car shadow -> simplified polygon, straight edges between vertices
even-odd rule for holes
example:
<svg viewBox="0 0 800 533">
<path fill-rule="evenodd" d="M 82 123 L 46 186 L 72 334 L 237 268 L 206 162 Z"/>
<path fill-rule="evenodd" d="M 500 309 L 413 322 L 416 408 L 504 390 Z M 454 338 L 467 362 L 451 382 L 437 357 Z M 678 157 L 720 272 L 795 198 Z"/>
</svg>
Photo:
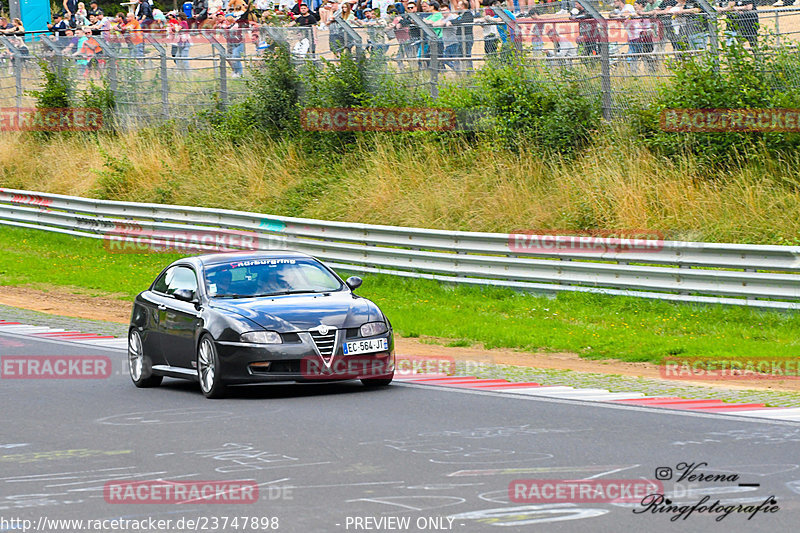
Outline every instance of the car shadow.
<svg viewBox="0 0 800 533">
<path fill-rule="evenodd" d="M 278 384 L 260 383 L 229 386 L 226 391 L 223 400 L 233 399 L 244 400 L 283 399 L 367 393 L 373 393 L 391 388 L 391 386 L 378 388 L 366 387 L 357 380 L 333 383 L 298 383 Z M 196 395 L 202 398 L 202 393 L 198 383 L 185 380 L 179 380 L 165 379 L 159 389 Z"/>
</svg>

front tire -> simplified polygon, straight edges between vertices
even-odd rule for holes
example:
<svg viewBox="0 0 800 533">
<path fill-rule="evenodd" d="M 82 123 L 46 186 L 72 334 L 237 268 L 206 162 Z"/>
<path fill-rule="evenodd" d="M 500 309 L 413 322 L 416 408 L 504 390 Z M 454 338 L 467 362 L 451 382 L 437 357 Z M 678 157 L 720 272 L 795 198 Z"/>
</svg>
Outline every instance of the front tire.
<svg viewBox="0 0 800 533">
<path fill-rule="evenodd" d="M 147 388 L 159 386 L 163 380 L 163 376 L 152 374 L 152 363 L 149 357 L 145 355 L 142 340 L 139 331 L 134 329 L 129 332 L 128 342 L 129 364 L 129 372 L 134 385 L 139 388 Z"/>
<path fill-rule="evenodd" d="M 219 358 L 215 346 L 208 335 L 202 337 L 198 346 L 197 361 L 198 378 L 201 389 L 206 398 L 214 399 L 223 397 L 225 392 L 225 387 L 222 383 L 220 377 L 220 369 Z"/>
</svg>

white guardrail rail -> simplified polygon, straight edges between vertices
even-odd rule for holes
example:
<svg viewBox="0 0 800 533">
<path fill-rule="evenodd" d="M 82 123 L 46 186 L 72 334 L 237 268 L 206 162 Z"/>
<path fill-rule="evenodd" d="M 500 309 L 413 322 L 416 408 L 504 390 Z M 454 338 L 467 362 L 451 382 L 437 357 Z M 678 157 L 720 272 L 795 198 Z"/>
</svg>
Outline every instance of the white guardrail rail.
<svg viewBox="0 0 800 533">
<path fill-rule="evenodd" d="M 688 302 L 728 304 L 787 310 L 800 308 L 800 246 L 749 245 L 674 241 L 644 241 L 634 250 L 589 253 L 570 247 L 529 250 L 515 244 L 516 234 L 449 231 L 361 224 L 283 217 L 229 210 L 100 200 L 22 190 L 0 189 L 0 224 L 107 240 L 110 251 L 130 245 L 130 240 L 169 244 L 186 237 L 218 238 L 230 245 L 232 233 L 242 244 L 237 248 L 288 249 L 311 254 L 335 269 L 364 273 L 379 273 L 483 286 L 492 285 L 536 292 L 580 291 Z M 554 242 L 554 236 L 542 237 L 539 242 Z"/>
</svg>

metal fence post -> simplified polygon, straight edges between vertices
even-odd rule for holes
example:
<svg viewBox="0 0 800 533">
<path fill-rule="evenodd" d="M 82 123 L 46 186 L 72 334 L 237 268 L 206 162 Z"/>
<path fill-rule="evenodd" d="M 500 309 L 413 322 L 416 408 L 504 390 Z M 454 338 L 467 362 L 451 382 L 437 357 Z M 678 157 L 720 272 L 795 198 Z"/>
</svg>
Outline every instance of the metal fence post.
<svg viewBox="0 0 800 533">
<path fill-rule="evenodd" d="M 42 43 L 48 48 L 55 58 L 56 71 L 60 78 L 63 74 L 63 56 L 61 52 L 61 48 L 57 46 L 55 42 L 47 35 L 43 35 L 40 40 L 41 44 Z"/>
<path fill-rule="evenodd" d="M 703 11 L 703 15 L 706 19 L 710 29 L 709 34 L 711 51 L 716 60 L 715 63 L 718 63 L 719 44 L 718 35 L 718 24 L 717 13 L 713 6 L 710 5 L 707 0 L 697 0 Z"/>
<path fill-rule="evenodd" d="M 439 40 L 438 36 L 429 25 L 425 23 L 418 13 L 406 13 L 419 28 L 423 37 L 421 45 L 427 41 L 429 48 L 430 60 L 429 64 L 430 76 L 430 93 L 433 98 L 438 98 L 438 92 L 439 61 L 438 46 Z"/>
<path fill-rule="evenodd" d="M 356 59 L 361 59 L 363 56 L 363 41 L 360 36 L 347 22 L 342 19 L 341 15 L 337 15 L 333 20 L 341 29 L 345 35 L 346 43 L 345 43 L 348 47 L 352 44 L 356 49 Z"/>
<path fill-rule="evenodd" d="M 613 117 L 613 100 L 610 70 L 609 38 L 608 25 L 606 20 L 589 0 L 577 0 L 580 5 L 584 8 L 595 21 L 599 28 L 600 42 L 601 80 L 601 85 L 602 115 L 605 121 L 610 121 Z"/>
<path fill-rule="evenodd" d="M 17 114 L 22 106 L 23 91 L 22 82 L 22 72 L 24 57 L 17 47 L 13 45 L 7 37 L 3 36 L 0 39 L 0 43 L 8 49 L 12 56 L 13 67 L 15 80 L 15 104 L 17 108 Z"/>
<path fill-rule="evenodd" d="M 220 105 L 223 109 L 227 107 L 228 103 L 227 71 L 227 53 L 225 48 L 215 37 L 208 35 L 204 35 L 211 44 L 212 45 L 212 49 L 219 53 L 220 59 L 220 64 L 219 95 Z"/>
<path fill-rule="evenodd" d="M 118 81 L 117 77 L 118 67 L 117 60 L 118 60 L 116 52 L 112 46 L 103 37 L 95 38 L 95 39 L 103 50 L 103 53 L 106 58 L 107 72 L 107 77 L 109 88 L 116 97 L 117 95 Z"/>
<path fill-rule="evenodd" d="M 170 116 L 169 95 L 169 86 L 166 50 L 158 40 L 147 34 L 144 39 L 151 44 L 155 48 L 159 55 L 160 59 L 160 65 L 162 112 L 165 119 L 169 120 Z"/>
</svg>

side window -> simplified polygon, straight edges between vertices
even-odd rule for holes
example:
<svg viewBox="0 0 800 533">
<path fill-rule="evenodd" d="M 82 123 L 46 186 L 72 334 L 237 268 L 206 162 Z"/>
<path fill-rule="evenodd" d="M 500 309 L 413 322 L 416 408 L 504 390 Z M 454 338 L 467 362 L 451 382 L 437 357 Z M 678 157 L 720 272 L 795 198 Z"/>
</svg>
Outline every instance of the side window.
<svg viewBox="0 0 800 533">
<path fill-rule="evenodd" d="M 194 292 L 197 292 L 197 282 L 195 274 L 191 268 L 180 266 L 174 268 L 174 271 L 167 281 L 168 283 L 168 287 L 166 293 L 172 295 L 177 289 L 188 289 Z"/>
<path fill-rule="evenodd" d="M 176 267 L 172 267 L 164 272 L 157 280 L 153 286 L 153 290 L 160 293 L 167 293 L 168 286 L 171 279 L 174 274 Z"/>
</svg>

